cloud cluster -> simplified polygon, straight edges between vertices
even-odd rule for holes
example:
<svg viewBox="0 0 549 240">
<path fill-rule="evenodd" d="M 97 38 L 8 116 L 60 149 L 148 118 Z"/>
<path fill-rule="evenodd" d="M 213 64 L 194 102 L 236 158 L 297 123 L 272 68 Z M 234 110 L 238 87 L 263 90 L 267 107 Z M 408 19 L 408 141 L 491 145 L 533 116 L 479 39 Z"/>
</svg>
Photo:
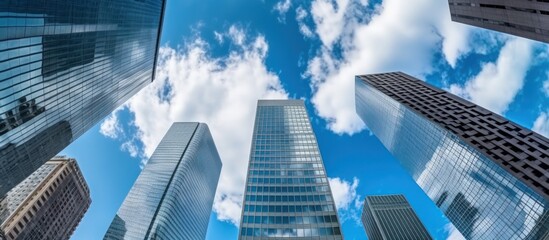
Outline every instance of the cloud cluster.
<svg viewBox="0 0 549 240">
<path fill-rule="evenodd" d="M 539 116 L 536 119 L 532 128 L 532 130 L 548 138 L 549 138 L 549 110 L 546 111 L 548 112 L 541 112 Z"/>
<path fill-rule="evenodd" d="M 221 34 L 226 41 L 230 41 L 233 47 L 225 57 L 213 58 L 208 54 L 210 46 L 199 38 L 189 41 L 185 47 L 174 49 L 165 46 L 160 49 L 157 77 L 153 83 L 139 93 L 127 103 L 127 107 L 134 116 L 133 124 L 137 131 L 134 140 L 126 143 L 122 147 L 135 156 L 142 154 L 146 159 L 152 154 L 157 145 L 172 123 L 178 121 L 193 121 L 204 122 L 208 124 L 223 162 L 223 166 L 214 203 L 214 209 L 219 219 L 238 224 L 240 216 L 242 199 L 253 127 L 257 99 L 287 99 L 287 93 L 283 88 L 277 75 L 268 70 L 265 64 L 265 60 L 268 50 L 268 44 L 262 35 L 250 39 L 245 31 L 232 25 L 228 31 Z M 101 132 L 108 136 L 116 136 L 110 134 L 116 125 L 109 117 L 103 124 L 105 130 Z"/>
<path fill-rule="evenodd" d="M 349 219 L 353 220 L 360 225 L 360 219 L 361 209 L 363 202 L 362 198 L 357 192 L 357 188 L 359 184 L 359 180 L 355 177 L 352 182 L 352 183 L 342 179 L 335 177 L 337 178 L 329 178 L 329 182 L 332 193 L 336 207 L 341 221 L 343 222 Z"/>
<path fill-rule="evenodd" d="M 112 139 L 116 139 L 122 131 L 120 126 L 118 122 L 117 116 L 118 112 L 123 108 L 119 108 L 114 111 L 101 123 L 100 128 L 100 133 L 105 136 Z"/>
<path fill-rule="evenodd" d="M 279 14 L 278 19 L 279 22 L 284 23 L 285 21 L 285 16 L 291 6 L 291 1 L 289 0 L 285 0 L 277 2 L 273 8 L 273 11 L 277 12 Z"/>
<path fill-rule="evenodd" d="M 470 100 L 475 103 L 499 114 L 503 114 L 518 93 L 523 87 L 526 74 L 530 67 L 533 57 L 533 48 L 531 42 L 523 39 L 513 38 L 505 43 L 496 62 L 483 64 L 481 72 L 462 86 L 456 84 L 450 85 L 450 92 Z"/>
<path fill-rule="evenodd" d="M 314 21 L 313 28 L 323 44 L 315 55 L 309 60 L 306 76 L 310 77 L 313 93 L 312 102 L 319 116 L 327 120 L 329 129 L 338 134 L 351 134 L 361 131 L 365 126 L 355 113 L 353 94 L 340 94 L 354 92 L 354 76 L 358 74 L 374 73 L 390 71 L 403 71 L 412 75 L 421 76 L 431 72 L 435 54 L 442 51 L 450 65 L 454 66 L 459 58 L 471 51 L 468 40 L 470 28 L 450 21 L 447 1 L 421 0 L 417 1 L 397 0 L 386 0 L 373 8 L 373 12 L 367 13 L 356 9 L 366 9 L 367 2 L 355 0 L 315 0 L 311 3 L 310 12 Z"/>
</svg>

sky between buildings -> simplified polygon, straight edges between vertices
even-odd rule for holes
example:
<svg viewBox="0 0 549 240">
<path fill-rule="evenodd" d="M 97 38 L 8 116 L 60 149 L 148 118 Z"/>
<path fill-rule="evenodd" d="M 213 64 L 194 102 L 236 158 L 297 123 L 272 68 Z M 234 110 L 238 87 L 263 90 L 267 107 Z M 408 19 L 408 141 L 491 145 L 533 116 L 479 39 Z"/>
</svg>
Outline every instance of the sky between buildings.
<svg viewBox="0 0 549 240">
<path fill-rule="evenodd" d="M 208 231 L 208 239 L 233 239 L 237 237 L 245 179 L 257 98 L 289 98 L 304 99 L 317 137 L 338 209 L 346 239 L 367 239 L 359 220 L 364 196 L 374 194 L 404 194 L 435 239 L 451 238 L 456 235 L 448 221 L 354 113 L 354 75 L 392 71 L 402 71 L 459 95 L 544 135 L 549 136 L 549 50 L 546 44 L 450 22 L 447 0 L 386 0 L 382 2 L 371 0 L 314 0 L 310 1 L 278 0 L 250 1 L 239 0 L 223 1 L 209 0 L 195 1 L 169 0 L 167 5 L 157 77 L 153 83 L 67 148 L 61 153 L 77 159 L 91 190 L 92 205 L 71 239 L 99 239 L 103 237 L 115 214 L 145 163 L 173 121 L 199 121 L 208 123 L 223 162 L 223 167 Z"/>
</svg>

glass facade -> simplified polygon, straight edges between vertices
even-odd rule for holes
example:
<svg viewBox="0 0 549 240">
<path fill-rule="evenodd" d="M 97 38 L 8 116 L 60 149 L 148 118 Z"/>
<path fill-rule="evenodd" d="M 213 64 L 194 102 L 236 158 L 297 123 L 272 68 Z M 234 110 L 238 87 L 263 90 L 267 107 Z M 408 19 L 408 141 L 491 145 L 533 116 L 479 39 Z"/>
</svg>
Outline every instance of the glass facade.
<svg viewBox="0 0 549 240">
<path fill-rule="evenodd" d="M 213 140 L 206 124 L 200 123 L 174 123 L 163 138 L 128 194 L 105 235 L 104 239 L 198 239 L 205 239 L 207 229 L 222 164 Z"/>
<path fill-rule="evenodd" d="M 239 239 L 313 239 L 343 239 L 337 214 L 330 188 L 316 140 L 303 101 L 299 100 L 259 100 L 257 108 L 243 208 L 241 221 Z"/>
<path fill-rule="evenodd" d="M 363 79 L 370 76 L 356 77 L 356 107 L 358 115 L 363 119 L 367 126 L 413 177 L 417 183 L 444 213 L 460 232 L 468 239 L 543 239 L 548 236 L 549 218 L 547 211 L 549 203 L 539 192 L 535 190 L 509 171 L 501 167 L 497 161 L 493 160 L 493 156 L 485 154 L 473 145 L 475 141 L 467 142 L 461 137 L 444 127 L 445 121 L 436 118 L 437 112 L 429 109 L 429 105 L 450 106 L 450 104 L 440 103 L 437 98 L 447 93 L 441 91 L 431 94 L 428 101 L 423 101 L 419 93 L 411 86 L 404 84 L 411 80 L 399 73 L 374 75 L 371 81 L 377 81 L 373 78 L 391 78 L 403 84 L 390 83 L 390 86 L 404 88 L 393 96 L 387 95 L 381 87 L 375 87 Z M 416 96 L 412 98 L 404 97 L 407 90 Z M 416 104 L 420 106 L 413 109 L 405 104 Z M 466 109 L 471 110 L 475 105 L 470 104 Z M 465 121 L 470 121 L 474 118 L 461 118 Z M 395 100 L 396 96 L 408 99 Z M 430 113 L 436 117 L 425 117 Z M 415 84 L 425 84 L 418 80 Z M 488 116 L 484 111 L 481 116 Z M 464 130 L 463 134 L 472 133 Z"/>
<path fill-rule="evenodd" d="M 405 240 L 431 240 L 432 238 L 429 234 L 420 220 L 406 199 L 403 195 L 382 195 L 378 196 L 367 196 L 364 202 L 364 206 L 362 216 L 362 221 L 369 240 L 390 240 L 394 239 Z"/>
<path fill-rule="evenodd" d="M 0 4 L 0 197 L 6 193 L 73 141 L 153 80 L 165 0 L 50 0 L 46 1 L 30 0 L 2 0 Z"/>
</svg>

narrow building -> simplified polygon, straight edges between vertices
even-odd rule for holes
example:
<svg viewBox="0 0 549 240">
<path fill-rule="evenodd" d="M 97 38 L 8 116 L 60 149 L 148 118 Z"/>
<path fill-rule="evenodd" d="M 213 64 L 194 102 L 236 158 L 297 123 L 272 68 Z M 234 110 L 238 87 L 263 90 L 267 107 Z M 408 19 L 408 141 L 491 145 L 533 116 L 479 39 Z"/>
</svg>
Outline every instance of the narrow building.
<svg viewBox="0 0 549 240">
<path fill-rule="evenodd" d="M 186 240 L 205 239 L 213 202 L 221 170 L 222 163 L 207 125 L 203 123 L 178 123 L 172 125 L 157 147 L 137 179 L 115 216 L 104 238 L 116 240 L 125 239 L 171 239 Z"/>
<path fill-rule="evenodd" d="M 239 238 L 243 240 L 277 238 L 338 240 L 343 238 L 334 202 L 326 173 L 314 133 L 302 100 L 259 100 L 257 106 L 243 207 Z"/>
</svg>

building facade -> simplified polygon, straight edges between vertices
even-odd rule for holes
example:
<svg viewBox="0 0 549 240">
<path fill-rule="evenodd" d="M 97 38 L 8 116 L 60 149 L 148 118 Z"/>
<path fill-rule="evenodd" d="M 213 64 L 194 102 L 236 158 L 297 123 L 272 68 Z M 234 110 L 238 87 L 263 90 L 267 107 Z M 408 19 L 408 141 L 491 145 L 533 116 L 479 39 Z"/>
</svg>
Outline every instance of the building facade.
<svg viewBox="0 0 549 240">
<path fill-rule="evenodd" d="M 222 164 L 212 137 L 206 124 L 200 123 L 174 123 L 161 141 L 136 181 L 113 220 L 104 238 L 105 239 L 179 239 L 184 240 L 205 239 L 208 224 Z"/>
<path fill-rule="evenodd" d="M 333 198 L 315 136 L 308 117 L 303 100 L 258 100 L 256 114 L 243 208 L 240 229 L 239 239 L 245 240 L 258 239 L 316 239 L 343 239 Z"/>
<path fill-rule="evenodd" d="M 11 190 L 0 202 L 0 230 L 7 240 L 16 239 L 69 239 L 87 210 L 91 202 L 89 189 L 75 160 L 62 157 L 57 157 L 44 164 L 26 179 Z"/>
<path fill-rule="evenodd" d="M 449 0 L 449 4 L 451 15 L 453 21 L 510 34 L 543 42 L 549 43 L 549 2 L 545 0 L 511 1 L 490 0 Z"/>
<path fill-rule="evenodd" d="M 61 0 L 47 1 L 25 0 L 0 0 L 0 197 L 22 181 L 38 168 L 145 86 L 153 80 L 165 0 Z"/>
<path fill-rule="evenodd" d="M 394 239 L 405 240 L 431 240 L 432 238 L 404 196 L 405 195 L 381 195 L 377 196 L 368 196 L 365 198 L 363 210 L 361 218 L 367 235 L 369 240 L 390 240 Z"/>
<path fill-rule="evenodd" d="M 410 174 L 424 191 L 467 239 L 544 239 L 538 236 L 548 237 L 549 219 L 547 214 L 549 190 L 547 179 L 549 164 L 549 140 L 544 137 L 483 108 L 449 93 L 402 73 L 387 73 L 356 76 L 356 110 L 367 126 Z"/>
</svg>

